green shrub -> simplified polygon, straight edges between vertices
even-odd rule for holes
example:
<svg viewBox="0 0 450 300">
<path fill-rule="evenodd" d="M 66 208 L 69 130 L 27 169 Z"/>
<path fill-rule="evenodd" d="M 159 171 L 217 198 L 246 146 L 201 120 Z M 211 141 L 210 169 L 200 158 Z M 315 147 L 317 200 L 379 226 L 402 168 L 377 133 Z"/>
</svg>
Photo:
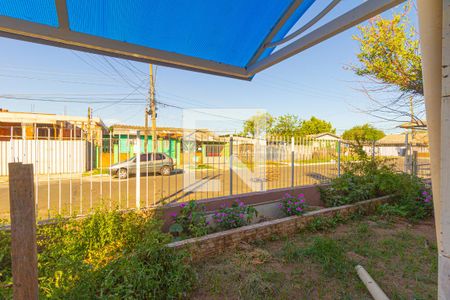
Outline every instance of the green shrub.
<svg viewBox="0 0 450 300">
<path fill-rule="evenodd" d="M 425 191 L 431 195 L 431 191 L 421 179 L 416 176 L 399 172 L 395 172 L 392 165 L 386 160 L 375 158 L 369 158 L 364 151 L 358 149 L 354 152 L 358 154 L 358 158 L 356 162 L 349 162 L 344 164 L 344 174 L 340 177 L 332 180 L 330 186 L 320 189 L 321 198 L 328 207 L 350 204 L 369 199 L 386 195 L 393 195 L 393 202 L 389 204 L 383 205 L 380 211 L 384 214 L 403 216 L 411 220 L 424 219 L 432 214 L 432 200 L 431 196 L 425 201 L 426 197 L 421 194 Z"/>
<path fill-rule="evenodd" d="M 190 289 L 194 283 L 195 277 L 190 266 L 186 261 L 188 257 L 185 253 L 175 251 L 165 246 L 172 240 L 171 236 L 160 231 L 161 222 L 137 212 L 122 213 L 118 211 L 109 212 L 100 210 L 81 220 L 60 220 L 54 224 L 38 227 L 38 255 L 40 298 L 72 299 L 114 298 L 141 299 L 151 298 L 164 299 L 182 298 Z M 2 265 L 2 275 L 5 269 L 10 273 L 10 264 L 6 266 Z"/>
<path fill-rule="evenodd" d="M 306 207 L 305 199 L 304 194 L 300 194 L 296 197 L 295 197 L 288 193 L 286 193 L 281 201 L 279 205 L 279 208 L 283 210 L 283 211 L 286 216 L 290 216 L 297 215 L 295 216 L 303 215 Z"/>
<path fill-rule="evenodd" d="M 176 240 L 192 237 L 197 237 L 205 235 L 208 233 L 208 223 L 206 219 L 205 207 L 197 202 L 192 200 L 187 203 L 183 203 L 180 205 L 181 209 L 179 214 L 173 214 L 172 216 L 174 223 L 170 226 L 169 230 L 174 236 Z"/>
<path fill-rule="evenodd" d="M 7 287 L 12 284 L 11 261 L 10 246 L 11 242 L 10 231 L 0 231 L 0 299 L 5 298 L 10 298 L 12 290 Z"/>
<path fill-rule="evenodd" d="M 251 221 L 257 214 L 255 207 L 245 205 L 242 201 L 237 200 L 229 207 L 224 206 L 213 214 L 213 219 L 217 226 L 218 230 L 226 230 L 243 226 L 248 225 Z"/>
</svg>

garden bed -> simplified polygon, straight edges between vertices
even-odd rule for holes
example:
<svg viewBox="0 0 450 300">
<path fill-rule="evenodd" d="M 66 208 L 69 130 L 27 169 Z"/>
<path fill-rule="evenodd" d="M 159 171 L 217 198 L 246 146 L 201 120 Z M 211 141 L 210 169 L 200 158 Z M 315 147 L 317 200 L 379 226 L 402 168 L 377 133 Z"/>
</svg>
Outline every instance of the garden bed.
<svg viewBox="0 0 450 300">
<path fill-rule="evenodd" d="M 314 211 L 307 212 L 301 216 L 293 216 L 257 223 L 200 237 L 170 243 L 166 247 L 177 249 L 185 249 L 190 252 L 194 260 L 217 254 L 226 250 L 235 248 L 243 242 L 249 242 L 283 236 L 290 235 L 299 231 L 307 227 L 312 221 L 322 218 L 329 218 L 333 217 L 348 218 L 355 214 L 367 214 L 374 211 L 379 206 L 389 201 L 392 196 L 386 196 L 360 202 L 355 204 L 329 208 L 325 208 Z"/>
<path fill-rule="evenodd" d="M 190 295 L 190 299 L 368 299 L 372 298 L 354 270 L 354 265 L 362 264 L 381 287 L 390 299 L 437 299 L 437 256 L 434 221 L 430 218 L 413 224 L 401 218 L 386 218 L 379 215 L 371 215 L 366 217 L 356 218 L 344 224 L 329 222 L 327 226 L 315 227 L 287 238 L 279 238 L 253 243 L 242 243 L 236 250 L 202 260 L 194 264 L 199 279 L 195 289 Z"/>
</svg>

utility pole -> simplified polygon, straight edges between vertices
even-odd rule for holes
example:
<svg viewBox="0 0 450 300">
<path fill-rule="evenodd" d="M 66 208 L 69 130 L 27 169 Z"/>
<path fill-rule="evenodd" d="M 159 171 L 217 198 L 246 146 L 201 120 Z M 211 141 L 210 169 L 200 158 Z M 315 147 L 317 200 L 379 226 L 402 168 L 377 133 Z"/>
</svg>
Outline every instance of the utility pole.
<svg viewBox="0 0 450 300">
<path fill-rule="evenodd" d="M 88 107 L 88 116 L 87 133 L 87 140 L 89 141 L 91 138 L 91 130 L 92 114 L 92 108 L 90 107 Z"/>
<path fill-rule="evenodd" d="M 157 150 L 157 146 L 156 125 L 156 118 L 157 116 L 156 111 L 155 92 L 154 77 L 153 70 L 153 66 L 154 65 L 150 64 L 150 108 L 151 112 L 152 130 L 152 151 L 154 154 Z"/>
</svg>

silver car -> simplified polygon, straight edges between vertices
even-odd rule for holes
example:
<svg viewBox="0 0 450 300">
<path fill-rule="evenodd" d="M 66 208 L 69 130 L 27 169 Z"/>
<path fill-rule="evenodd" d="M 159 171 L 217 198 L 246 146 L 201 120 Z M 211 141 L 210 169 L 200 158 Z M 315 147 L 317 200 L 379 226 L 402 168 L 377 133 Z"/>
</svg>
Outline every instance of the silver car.
<svg viewBox="0 0 450 300">
<path fill-rule="evenodd" d="M 146 154 L 140 154 L 140 171 L 145 174 L 150 173 L 158 173 L 164 176 L 170 175 L 174 168 L 173 159 L 164 153 L 150 153 Z M 115 164 L 110 166 L 109 169 L 113 175 L 117 176 L 122 179 L 126 178 L 130 175 L 136 174 L 136 157 L 129 158 L 129 160 Z"/>
</svg>

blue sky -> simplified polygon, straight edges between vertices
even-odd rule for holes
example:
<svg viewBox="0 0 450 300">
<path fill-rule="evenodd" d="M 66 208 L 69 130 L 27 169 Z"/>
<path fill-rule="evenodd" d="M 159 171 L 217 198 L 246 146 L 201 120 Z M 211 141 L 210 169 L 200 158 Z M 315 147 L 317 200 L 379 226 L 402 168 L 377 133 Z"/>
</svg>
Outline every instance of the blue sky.
<svg viewBox="0 0 450 300">
<path fill-rule="evenodd" d="M 315 116 L 332 122 L 339 133 L 357 124 L 371 123 L 387 132 L 395 132 L 396 123 L 386 123 L 358 112 L 354 107 L 364 108 L 370 104 L 368 100 L 358 89 L 360 79 L 344 67 L 357 62 L 358 43 L 351 38 L 358 30 L 354 28 L 297 55 L 259 74 L 250 82 L 179 70 L 158 66 L 156 73 L 157 100 L 168 105 L 159 105 L 158 126 L 182 126 L 182 108 L 207 109 L 212 128 L 223 131 L 238 131 L 242 122 L 238 120 L 248 117 L 245 113 L 236 116 L 236 109 L 267 111 L 275 116 L 288 113 L 299 115 L 303 120 Z M 95 115 L 100 117 L 109 125 L 115 123 L 143 125 L 144 115 L 144 104 L 148 87 L 148 64 L 129 62 L 85 53 L 0 38 L 0 106 L 13 111 L 29 111 L 75 115 L 86 115 L 88 104 L 71 102 L 75 100 L 81 102 L 90 101 Z M 347 0 L 340 4 L 321 24 L 363 1 Z M 319 11 L 317 6 L 304 16 L 306 20 Z M 114 104 L 101 102 L 121 99 L 128 96 L 127 100 Z M 37 98 L 67 102 L 52 102 L 30 101 Z M 415 11 L 411 10 L 412 23 L 416 25 Z M 1 95 L 12 95 L 14 99 L 4 99 Z M 116 73 L 112 65 L 121 74 Z M 384 15 L 391 15 L 392 10 Z"/>
</svg>

